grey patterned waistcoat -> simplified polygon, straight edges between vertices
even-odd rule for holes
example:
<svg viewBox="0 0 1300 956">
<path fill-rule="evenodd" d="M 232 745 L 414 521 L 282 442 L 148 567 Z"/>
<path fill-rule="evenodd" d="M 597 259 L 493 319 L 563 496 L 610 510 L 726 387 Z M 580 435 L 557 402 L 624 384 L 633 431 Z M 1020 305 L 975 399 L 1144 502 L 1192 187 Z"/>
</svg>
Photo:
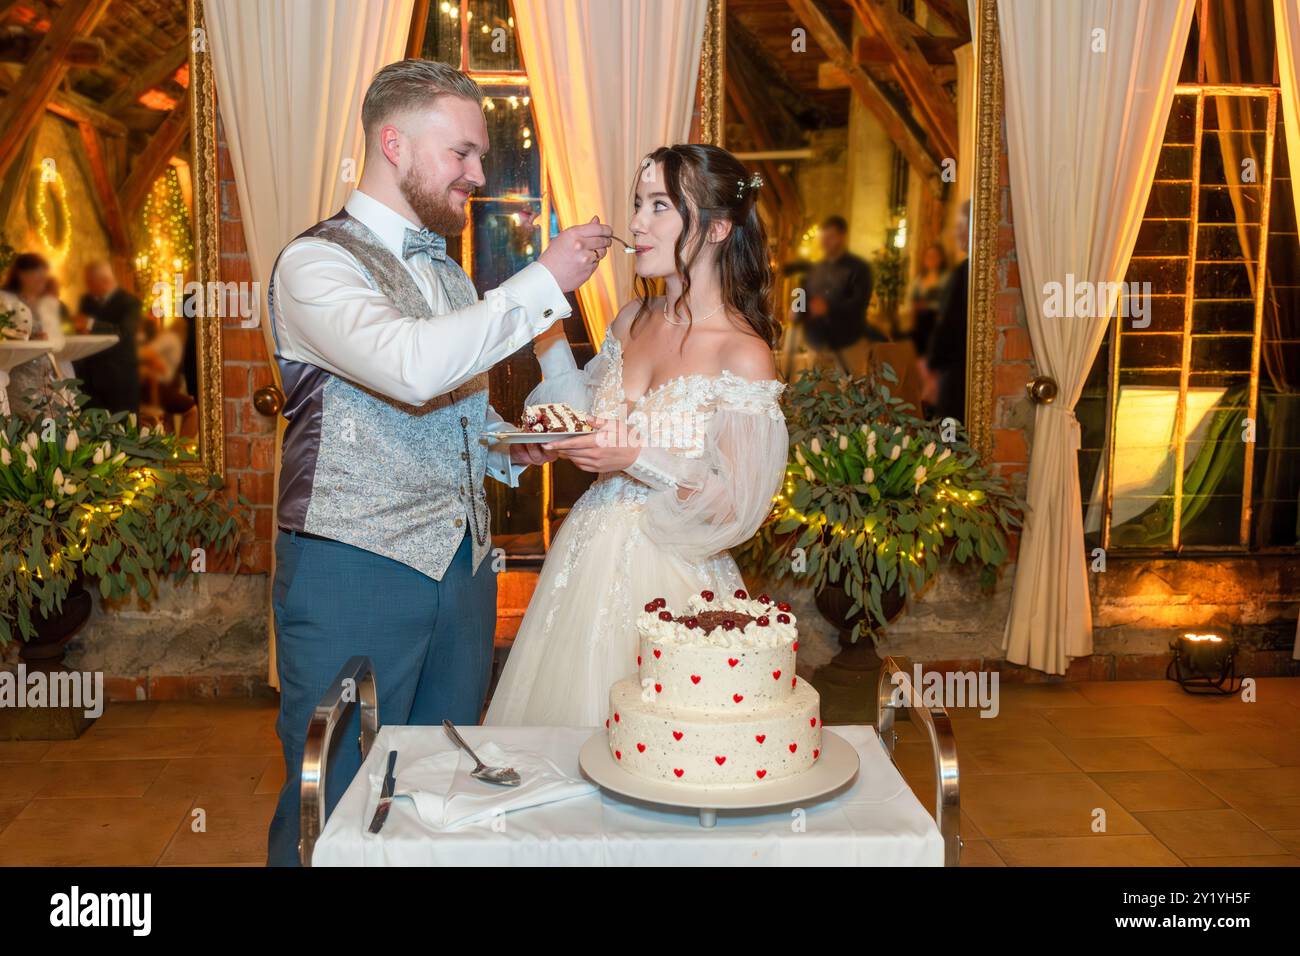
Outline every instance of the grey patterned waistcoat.
<svg viewBox="0 0 1300 956">
<path fill-rule="evenodd" d="M 283 449 L 277 521 L 282 528 L 322 535 L 401 562 L 432 578 L 441 579 L 467 531 L 471 535 L 475 570 L 490 547 L 490 518 L 483 488 L 487 448 L 478 440 L 488 403 L 488 375 L 482 374 L 419 407 L 401 403 L 351 383 L 317 366 L 277 357 L 285 392 Z M 371 287 L 386 295 L 404 315 L 427 320 L 435 315 L 404 266 L 365 225 L 344 210 L 299 235 L 331 242 L 348 251 L 361 266 Z M 454 309 L 466 308 L 478 299 L 471 281 L 451 258 L 431 261 Z M 273 271 L 268 293 L 273 329 L 275 288 Z"/>
</svg>

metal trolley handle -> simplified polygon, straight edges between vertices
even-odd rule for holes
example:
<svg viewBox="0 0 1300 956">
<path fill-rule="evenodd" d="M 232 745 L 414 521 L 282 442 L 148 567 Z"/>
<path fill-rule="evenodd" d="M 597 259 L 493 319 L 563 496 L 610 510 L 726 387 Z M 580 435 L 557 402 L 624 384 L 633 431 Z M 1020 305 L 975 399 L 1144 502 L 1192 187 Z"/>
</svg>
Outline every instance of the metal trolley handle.
<svg viewBox="0 0 1300 956">
<path fill-rule="evenodd" d="M 372 662 L 366 656 L 354 656 L 345 663 L 316 707 L 307 729 L 302 766 L 300 790 L 300 830 L 299 853 L 301 864 L 309 868 L 314 847 L 323 829 L 326 817 L 326 799 L 327 758 L 336 729 L 350 713 L 353 704 L 360 706 L 360 729 L 359 742 L 362 760 L 367 756 L 379 728 L 377 692 Z"/>
<path fill-rule="evenodd" d="M 956 744 L 949 715 L 943 707 L 927 708 L 907 674 L 892 657 L 887 657 L 882 664 L 878 681 L 878 733 L 892 761 L 897 737 L 894 727 L 896 711 L 905 707 L 911 720 L 925 734 L 930 745 L 935 764 L 936 783 L 935 820 L 944 842 L 944 866 L 958 866 L 962 844 L 959 834 L 960 815 L 959 804 L 959 774 Z"/>
</svg>

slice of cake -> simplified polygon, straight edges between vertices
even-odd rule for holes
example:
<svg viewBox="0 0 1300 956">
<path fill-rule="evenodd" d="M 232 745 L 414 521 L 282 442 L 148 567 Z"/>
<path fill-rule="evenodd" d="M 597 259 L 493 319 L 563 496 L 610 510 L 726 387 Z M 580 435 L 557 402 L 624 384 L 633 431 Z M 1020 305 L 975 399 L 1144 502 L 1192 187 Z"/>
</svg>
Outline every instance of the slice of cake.
<svg viewBox="0 0 1300 956">
<path fill-rule="evenodd" d="M 521 425 L 521 430 L 539 433 L 548 432 L 589 432 L 594 430 L 590 421 L 586 416 L 564 403 L 547 403 L 527 406 L 524 410 Z"/>
<path fill-rule="evenodd" d="M 798 635 L 790 606 L 762 595 L 754 600 L 740 589 L 733 596 L 717 598 L 709 590 L 691 598 L 685 611 L 673 613 L 661 597 L 648 602 L 638 620 L 637 674 L 616 683 L 611 689 L 607 739 L 614 758 L 627 771 L 653 780 L 716 787 L 756 786 L 807 771 L 819 757 L 821 745 L 820 699 L 816 690 L 794 674 Z"/>
</svg>

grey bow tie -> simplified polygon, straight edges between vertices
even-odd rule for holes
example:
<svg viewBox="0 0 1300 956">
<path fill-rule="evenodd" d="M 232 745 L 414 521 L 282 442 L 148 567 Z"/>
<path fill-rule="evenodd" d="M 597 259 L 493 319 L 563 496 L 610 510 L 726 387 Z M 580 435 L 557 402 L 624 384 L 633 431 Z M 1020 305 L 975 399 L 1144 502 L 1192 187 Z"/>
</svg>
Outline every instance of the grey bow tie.
<svg viewBox="0 0 1300 956">
<path fill-rule="evenodd" d="M 440 260 L 445 259 L 446 251 L 446 241 L 444 237 L 425 229 L 415 230 L 409 228 L 405 230 L 402 251 L 403 259 L 408 259 L 421 252 L 427 253 L 431 259 Z"/>
</svg>

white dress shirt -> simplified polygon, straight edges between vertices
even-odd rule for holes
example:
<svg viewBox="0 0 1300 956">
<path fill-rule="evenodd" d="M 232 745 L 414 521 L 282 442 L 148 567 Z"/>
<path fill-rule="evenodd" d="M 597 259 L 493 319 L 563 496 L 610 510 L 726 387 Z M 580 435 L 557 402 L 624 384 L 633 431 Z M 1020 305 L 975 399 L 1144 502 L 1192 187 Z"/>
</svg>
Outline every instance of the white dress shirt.
<svg viewBox="0 0 1300 956">
<path fill-rule="evenodd" d="M 531 263 L 470 307 L 455 311 L 426 254 L 401 257 L 406 229 L 420 230 L 420 226 L 366 193 L 354 189 L 345 205 L 347 212 L 370 229 L 403 264 L 435 315 L 432 320 L 402 315 L 390 299 L 370 285 L 360 265 L 346 250 L 331 242 L 313 238 L 296 239 L 284 249 L 275 271 L 274 324 L 280 358 L 315 365 L 354 383 L 408 404 L 420 405 L 455 388 L 508 357 L 572 312 L 552 274 L 540 262 Z M 506 446 L 494 446 L 489 452 L 486 471 L 498 480 L 515 488 L 524 466 L 510 461 Z M 566 349 L 547 349 L 553 357 L 538 354 L 544 376 L 550 363 L 564 362 Z M 490 427 L 503 421 L 489 405 L 486 424 Z M 556 344 L 554 331 L 543 341 Z"/>
</svg>

